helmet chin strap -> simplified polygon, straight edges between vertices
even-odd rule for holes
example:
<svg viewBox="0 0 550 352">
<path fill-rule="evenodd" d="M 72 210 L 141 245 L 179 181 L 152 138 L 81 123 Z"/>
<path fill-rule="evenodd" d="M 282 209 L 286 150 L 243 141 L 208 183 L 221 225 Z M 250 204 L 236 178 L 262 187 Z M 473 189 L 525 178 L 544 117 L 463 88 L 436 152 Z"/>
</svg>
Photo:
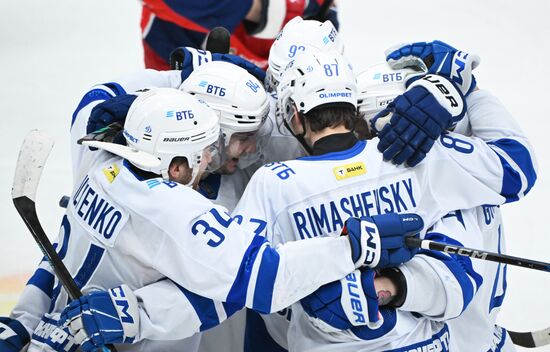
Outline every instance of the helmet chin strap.
<svg viewBox="0 0 550 352">
<path fill-rule="evenodd" d="M 192 172 L 191 179 L 185 186 L 190 187 L 192 187 L 198 174 L 199 170 L 199 166 L 197 164 L 197 166 L 192 168 Z"/>
<path fill-rule="evenodd" d="M 300 134 L 296 134 L 292 129 L 286 119 L 283 119 L 283 123 L 284 125 L 291 134 L 296 138 L 306 151 L 307 153 L 311 155 L 312 153 L 312 149 L 307 143 L 305 140 L 305 118 L 302 113 L 298 112 L 297 113 L 298 117 L 300 121 L 302 124 L 304 132 Z"/>
</svg>

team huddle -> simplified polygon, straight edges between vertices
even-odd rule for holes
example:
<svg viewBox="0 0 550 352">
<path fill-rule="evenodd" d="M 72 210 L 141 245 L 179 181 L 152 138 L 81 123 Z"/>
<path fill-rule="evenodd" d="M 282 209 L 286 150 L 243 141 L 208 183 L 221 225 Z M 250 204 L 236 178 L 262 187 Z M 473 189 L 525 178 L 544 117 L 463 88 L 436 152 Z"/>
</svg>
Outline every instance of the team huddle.
<svg viewBox="0 0 550 352">
<path fill-rule="evenodd" d="M 357 74 L 346 58 L 340 36 L 330 21 L 304 20 L 298 16 L 285 25 L 270 48 L 267 72 L 235 55 L 181 47 L 182 70 L 144 70 L 92 88 L 81 100 L 70 122 L 73 189 L 56 243 L 58 252 L 84 296 L 72 302 L 45 259 L 29 281 L 10 317 L 0 318 L 0 346 L 3 351 L 100 351 L 111 343 L 120 351 L 197 351 L 202 334 L 235 315 L 246 313 L 244 343 L 246 351 L 515 351 L 506 330 L 495 323 L 506 289 L 506 265 L 408 246 L 405 239 L 414 237 L 501 253 L 505 252 L 500 206 L 526 196 L 536 180 L 536 164 L 531 145 L 512 116 L 492 93 L 478 88 L 473 72 L 480 59 L 440 41 L 405 44 L 387 50 L 386 61 Z"/>
</svg>

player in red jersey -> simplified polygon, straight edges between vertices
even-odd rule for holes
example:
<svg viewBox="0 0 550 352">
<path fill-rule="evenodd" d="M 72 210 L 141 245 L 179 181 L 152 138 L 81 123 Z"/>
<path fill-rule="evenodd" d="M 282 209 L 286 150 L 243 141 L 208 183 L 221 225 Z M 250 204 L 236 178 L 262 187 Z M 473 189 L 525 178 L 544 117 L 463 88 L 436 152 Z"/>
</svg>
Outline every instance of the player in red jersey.
<svg viewBox="0 0 550 352">
<path fill-rule="evenodd" d="M 177 47 L 186 46 L 201 48 L 209 31 L 215 27 L 221 26 L 227 28 L 231 34 L 231 53 L 242 56 L 262 68 L 267 69 L 267 59 L 270 47 L 281 28 L 291 19 L 297 16 L 301 16 L 305 18 L 323 20 L 330 19 L 338 29 L 337 12 L 331 8 L 332 0 L 242 0 L 238 1 L 224 0 L 143 0 L 143 6 L 141 22 L 144 52 L 145 67 L 160 70 L 170 69 L 169 60 L 170 53 Z"/>
</svg>

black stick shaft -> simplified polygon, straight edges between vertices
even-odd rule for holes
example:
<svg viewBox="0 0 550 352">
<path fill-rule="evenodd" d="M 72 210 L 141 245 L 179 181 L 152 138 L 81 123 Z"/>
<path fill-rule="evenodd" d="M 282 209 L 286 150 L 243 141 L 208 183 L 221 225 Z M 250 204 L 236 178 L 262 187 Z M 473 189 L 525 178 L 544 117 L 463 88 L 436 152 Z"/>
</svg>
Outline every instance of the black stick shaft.
<svg viewBox="0 0 550 352">
<path fill-rule="evenodd" d="M 76 299 L 82 296 L 82 293 L 74 281 L 63 262 L 59 257 L 53 246 L 44 231 L 38 219 L 35 207 L 35 203 L 30 199 L 25 196 L 13 199 L 15 206 L 42 252 L 46 256 L 56 275 L 72 300 Z"/>
<path fill-rule="evenodd" d="M 71 299 L 76 299 L 82 296 L 82 292 L 78 287 L 54 248 L 44 231 L 38 219 L 34 201 L 25 196 L 12 199 L 18 212 L 24 221 L 42 252 L 45 256 L 53 269 L 55 274 L 63 286 L 67 291 Z M 102 349 L 98 349 L 98 351 L 116 351 L 116 349 L 113 345 L 109 344 Z"/>
<path fill-rule="evenodd" d="M 550 263 L 543 262 L 517 257 L 491 252 L 463 247 L 421 239 L 414 237 L 407 237 L 406 242 L 407 246 L 412 247 L 434 250 L 451 254 L 466 256 L 472 258 L 490 261 L 538 270 L 548 272 L 550 272 Z"/>
</svg>

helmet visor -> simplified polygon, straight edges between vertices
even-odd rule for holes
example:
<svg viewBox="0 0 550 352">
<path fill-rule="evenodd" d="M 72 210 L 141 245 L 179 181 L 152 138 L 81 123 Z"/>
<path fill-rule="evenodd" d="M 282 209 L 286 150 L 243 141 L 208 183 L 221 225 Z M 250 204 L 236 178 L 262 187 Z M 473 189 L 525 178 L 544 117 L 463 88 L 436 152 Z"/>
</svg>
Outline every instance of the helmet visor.
<svg viewBox="0 0 550 352">
<path fill-rule="evenodd" d="M 216 141 L 204 148 L 201 161 L 201 168 L 205 169 L 208 172 L 214 172 L 220 168 L 223 164 L 225 160 L 225 151 L 223 139 L 222 135 L 220 133 L 220 137 Z"/>
</svg>

